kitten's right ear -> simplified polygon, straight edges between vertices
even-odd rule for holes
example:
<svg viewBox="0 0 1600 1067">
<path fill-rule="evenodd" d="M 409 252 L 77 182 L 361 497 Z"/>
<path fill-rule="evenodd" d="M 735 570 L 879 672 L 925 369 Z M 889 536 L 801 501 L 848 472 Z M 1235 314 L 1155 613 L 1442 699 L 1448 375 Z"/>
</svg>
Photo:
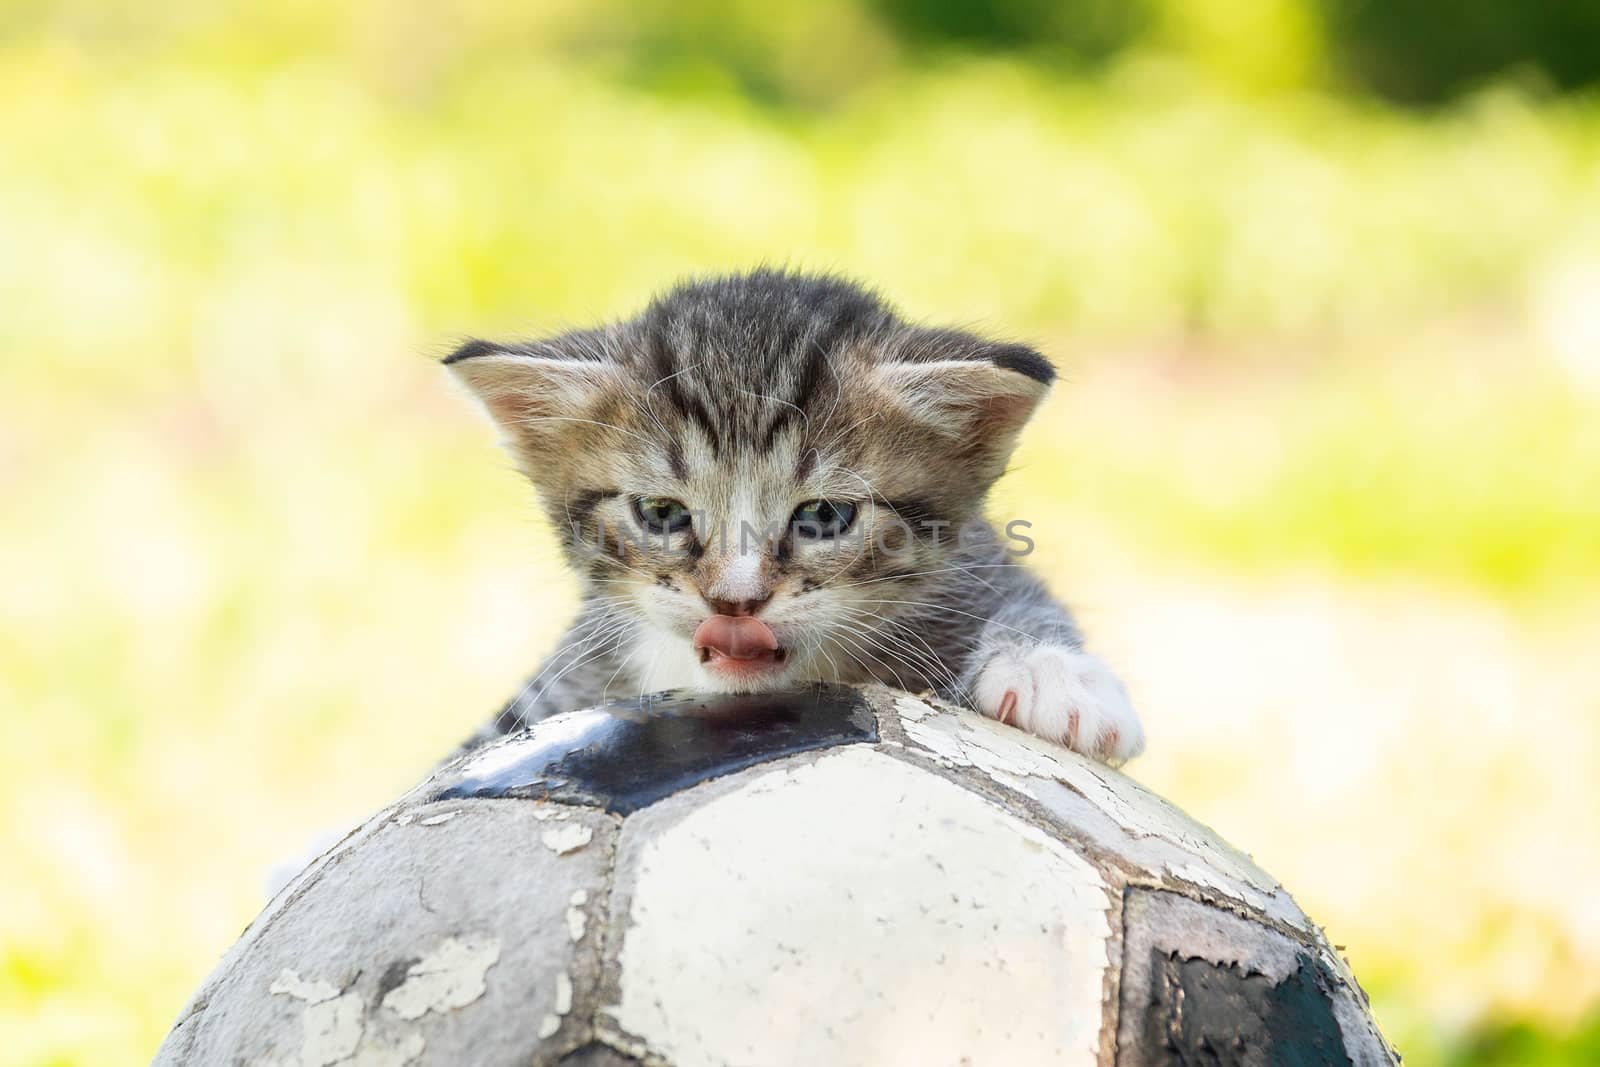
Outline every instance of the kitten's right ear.
<svg viewBox="0 0 1600 1067">
<path fill-rule="evenodd" d="M 477 399 L 511 442 L 523 448 L 537 448 L 593 410 L 607 392 L 618 387 L 620 381 L 617 365 L 586 353 L 582 356 L 572 355 L 553 342 L 509 345 L 470 339 L 442 362 Z"/>
</svg>

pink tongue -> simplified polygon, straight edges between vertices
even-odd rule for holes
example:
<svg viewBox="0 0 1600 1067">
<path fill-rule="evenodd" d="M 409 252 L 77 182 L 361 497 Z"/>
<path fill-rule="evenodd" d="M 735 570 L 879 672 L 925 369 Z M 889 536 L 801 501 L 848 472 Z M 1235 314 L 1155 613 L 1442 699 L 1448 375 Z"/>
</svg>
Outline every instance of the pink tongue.
<svg viewBox="0 0 1600 1067">
<path fill-rule="evenodd" d="M 706 648 L 732 659 L 754 659 L 764 652 L 777 651 L 779 645 L 772 631 L 764 622 L 749 616 L 714 615 L 705 619 L 696 630 L 693 639 L 695 649 Z"/>
</svg>

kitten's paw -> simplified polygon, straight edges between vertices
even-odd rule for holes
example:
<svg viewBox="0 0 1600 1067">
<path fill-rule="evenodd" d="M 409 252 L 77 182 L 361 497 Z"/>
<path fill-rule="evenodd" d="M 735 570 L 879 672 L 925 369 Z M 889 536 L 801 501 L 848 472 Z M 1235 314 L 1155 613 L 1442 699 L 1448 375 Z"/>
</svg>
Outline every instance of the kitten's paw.
<svg viewBox="0 0 1600 1067">
<path fill-rule="evenodd" d="M 1092 757 L 1117 765 L 1144 750 L 1144 732 L 1122 683 L 1103 662 L 1091 654 L 1058 645 L 1045 645 L 999 652 L 982 669 L 973 688 L 973 700 L 979 712 Z"/>
</svg>

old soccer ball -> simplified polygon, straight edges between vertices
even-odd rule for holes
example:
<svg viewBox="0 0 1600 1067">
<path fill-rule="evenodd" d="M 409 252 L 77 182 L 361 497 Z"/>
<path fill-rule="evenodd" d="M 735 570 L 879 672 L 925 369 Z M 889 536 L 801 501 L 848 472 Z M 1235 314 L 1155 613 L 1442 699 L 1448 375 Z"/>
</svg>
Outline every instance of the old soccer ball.
<svg viewBox="0 0 1600 1067">
<path fill-rule="evenodd" d="M 155 1059 L 158 1064 L 391 1065 L 418 1064 L 705 1065 L 1358 1064 L 1395 1063 L 1346 964 L 1275 880 L 1211 832 L 1121 774 L 983 717 L 891 690 L 822 687 L 742 698 L 669 695 L 557 716 L 458 759 L 346 837 L 281 890 L 190 1000 Z"/>
</svg>

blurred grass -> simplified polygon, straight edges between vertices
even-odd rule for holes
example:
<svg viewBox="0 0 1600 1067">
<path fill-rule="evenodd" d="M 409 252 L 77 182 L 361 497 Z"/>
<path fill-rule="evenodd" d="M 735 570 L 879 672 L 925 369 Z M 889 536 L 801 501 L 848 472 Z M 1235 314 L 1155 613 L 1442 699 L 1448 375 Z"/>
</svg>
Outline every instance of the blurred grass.
<svg viewBox="0 0 1600 1067">
<path fill-rule="evenodd" d="M 186 994 L 257 907 L 260 872 L 327 823 L 358 816 L 412 781 L 502 698 L 558 631 L 573 594 L 515 478 L 425 358 L 460 333 L 539 329 L 616 314 L 678 274 L 777 260 L 869 277 L 915 314 L 1021 333 L 1045 344 L 1069 377 L 1034 429 L 1000 505 L 1040 526 L 1040 562 L 1142 678 L 1156 748 L 1138 773 L 1262 856 L 1351 951 L 1408 1063 L 1590 1062 L 1600 994 L 1600 921 L 1586 895 L 1600 869 L 1593 829 L 1600 685 L 1591 661 L 1600 554 L 1600 102 L 1503 81 L 1425 115 L 1335 93 L 1315 78 L 1317 46 L 1293 4 L 1253 9 L 1299 51 L 1241 52 L 1227 14 L 1159 17 L 1162 39 L 1191 45 L 1105 55 L 1071 74 L 1014 56 L 933 51 L 921 62 L 859 6 L 837 1 L 785 15 L 766 37 L 708 7 L 476 4 L 443 13 L 383 5 L 7 5 L 0 27 L 0 494 L 0 828 L 10 872 L 0 891 L 0 1063 L 130 1063 L 147 1059 Z M 1192 658 L 1194 607 L 1256 672 L 1223 678 Z M 1288 796 L 1317 797 L 1320 837 L 1273 817 Z M 1537 876 L 1539 850 L 1559 851 L 1564 876 Z"/>
</svg>

